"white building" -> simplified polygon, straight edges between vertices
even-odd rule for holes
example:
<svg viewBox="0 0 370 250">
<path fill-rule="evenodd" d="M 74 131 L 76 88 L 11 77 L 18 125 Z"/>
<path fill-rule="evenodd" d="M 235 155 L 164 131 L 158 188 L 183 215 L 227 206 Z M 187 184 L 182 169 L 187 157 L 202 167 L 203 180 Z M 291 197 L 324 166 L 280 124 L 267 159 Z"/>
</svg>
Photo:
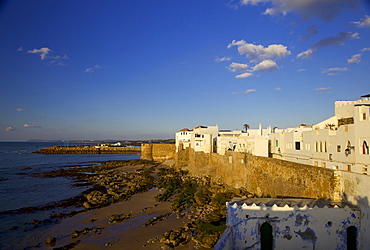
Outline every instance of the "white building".
<svg viewBox="0 0 370 250">
<path fill-rule="evenodd" d="M 176 133 L 176 151 L 178 151 L 190 147 L 194 149 L 194 151 L 202 151 L 208 153 L 214 152 L 214 140 L 218 135 L 218 125 L 214 126 L 198 126 L 192 130 L 186 129 L 188 128 L 183 129 Z"/>
<path fill-rule="evenodd" d="M 344 170 L 359 173 L 368 174 L 368 168 L 370 165 L 370 95 L 367 95 L 356 101 L 335 101 L 335 115 L 315 125 L 308 125 L 302 124 L 296 127 L 283 129 L 273 128 L 270 126 L 263 130 L 261 123 L 258 129 L 249 129 L 245 132 L 238 130 L 218 130 L 218 126 L 199 126 L 191 130 L 186 129 L 176 133 L 176 145 L 178 150 L 181 144 L 181 149 L 188 147 L 192 148 L 196 151 L 202 151 L 206 153 L 217 153 L 223 155 L 227 151 L 246 152 L 257 156 L 270 157 L 310 165 L 338 170 Z"/>
<path fill-rule="evenodd" d="M 370 165 L 370 156 L 369 152 L 370 140 L 370 94 L 356 101 L 335 101 L 335 116 L 331 117 L 326 120 L 311 126 L 301 125 L 291 130 L 286 129 L 270 135 L 270 152 L 272 157 L 300 163 L 338 170 L 343 170 L 366 174 L 368 174 L 368 168 Z"/>
<path fill-rule="evenodd" d="M 263 249 L 361 249 L 361 221 L 362 215 L 360 209 L 343 202 L 333 202 L 325 200 L 303 199 L 282 199 L 264 198 L 248 199 L 234 198 L 231 202 L 227 204 L 227 214 L 226 229 L 214 248 L 215 250 L 242 249 L 252 249 L 256 250 Z"/>
<path fill-rule="evenodd" d="M 176 133 L 176 151 L 177 153 L 179 149 L 184 149 L 190 146 L 191 136 L 191 135 L 193 132 L 194 131 L 187 129 L 189 128 L 185 128 Z"/>
</svg>

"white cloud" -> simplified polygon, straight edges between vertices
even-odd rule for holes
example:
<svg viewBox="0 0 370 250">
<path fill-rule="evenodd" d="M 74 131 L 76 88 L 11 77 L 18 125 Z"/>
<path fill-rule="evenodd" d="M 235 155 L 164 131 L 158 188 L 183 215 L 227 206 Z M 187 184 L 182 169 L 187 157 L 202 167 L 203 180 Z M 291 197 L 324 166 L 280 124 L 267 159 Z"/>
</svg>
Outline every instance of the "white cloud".
<svg viewBox="0 0 370 250">
<path fill-rule="evenodd" d="M 261 62 L 255 66 L 253 67 L 253 71 L 274 71 L 279 69 L 275 61 L 269 59 Z"/>
<path fill-rule="evenodd" d="M 260 3 L 271 3 L 273 8 L 267 8 L 264 13 L 266 15 L 275 15 L 279 13 L 285 15 L 290 12 L 297 13 L 305 19 L 316 17 L 328 22 L 334 19 L 342 10 L 349 9 L 354 9 L 359 1 L 351 0 L 242 0 L 241 3 L 243 5 L 256 5 Z"/>
<path fill-rule="evenodd" d="M 369 51 L 370 51 L 370 48 L 366 48 L 362 49 L 362 52 Z"/>
<path fill-rule="evenodd" d="M 257 5 L 259 3 L 268 2 L 272 0 L 241 0 L 241 4 L 245 5 L 249 4 L 253 5 Z"/>
<path fill-rule="evenodd" d="M 10 132 L 16 130 L 14 128 L 9 126 L 10 127 L 6 127 L 5 130 L 5 131 Z"/>
<path fill-rule="evenodd" d="M 67 55 L 62 56 L 58 55 L 54 55 L 56 56 L 49 54 L 53 51 L 51 49 L 47 47 L 45 47 L 38 49 L 28 50 L 27 53 L 34 54 L 38 54 L 42 60 L 49 59 L 48 64 L 53 64 L 58 66 L 62 66 L 67 65 L 60 61 L 63 60 L 69 59 Z M 22 49 L 23 51 L 23 47 L 21 47 Z M 19 48 L 18 51 L 20 51 Z"/>
<path fill-rule="evenodd" d="M 357 54 L 353 55 L 350 59 L 347 59 L 347 62 L 350 63 L 358 63 L 362 60 L 361 59 L 362 54 Z"/>
<path fill-rule="evenodd" d="M 26 111 L 26 109 L 18 108 L 15 110 L 19 112 Z"/>
<path fill-rule="evenodd" d="M 277 87 L 273 90 L 280 91 L 282 89 L 279 87 Z"/>
<path fill-rule="evenodd" d="M 232 92 L 232 94 L 248 94 L 256 91 L 256 89 L 248 89 L 248 90 L 240 92 Z"/>
<path fill-rule="evenodd" d="M 238 41 L 234 40 L 226 47 L 230 48 L 237 45 L 240 56 L 245 54 L 247 58 L 249 58 L 252 62 L 256 62 L 261 61 L 268 59 L 281 59 L 291 54 L 291 53 L 288 49 L 287 51 L 287 46 L 285 46 L 281 44 L 274 44 L 267 46 L 269 47 L 265 47 L 262 45 L 257 45 L 249 43 L 243 40 Z"/>
<path fill-rule="evenodd" d="M 316 88 L 315 91 L 325 91 L 331 89 L 331 87 L 323 87 L 319 88 Z"/>
<path fill-rule="evenodd" d="M 47 57 L 45 56 L 48 55 L 51 51 L 48 47 L 44 47 L 39 49 L 28 50 L 27 53 L 35 54 L 39 54 L 41 59 L 42 60 L 43 60 Z"/>
<path fill-rule="evenodd" d="M 346 67 L 342 67 L 342 68 L 337 67 L 335 68 L 331 68 L 325 69 L 321 72 L 325 74 L 328 73 L 330 74 L 328 75 L 334 75 L 336 74 L 332 72 L 341 72 L 350 70 Z"/>
<path fill-rule="evenodd" d="M 99 65 L 94 65 L 93 67 L 89 68 L 88 68 L 84 71 L 87 72 L 91 73 L 98 69 L 101 69 L 103 67 Z"/>
<path fill-rule="evenodd" d="M 247 73 L 240 74 L 235 76 L 235 78 L 246 78 L 252 76 L 253 74 L 249 72 L 245 72 Z"/>
<path fill-rule="evenodd" d="M 23 127 L 26 128 L 40 128 L 42 127 L 34 124 L 24 124 Z"/>
<path fill-rule="evenodd" d="M 227 67 L 226 67 L 229 71 L 234 72 L 245 72 L 247 71 L 249 66 L 247 64 L 237 63 L 234 62 L 232 63 Z"/>
<path fill-rule="evenodd" d="M 308 70 L 306 69 L 298 69 L 297 72 L 302 72 Z"/>
<path fill-rule="evenodd" d="M 51 56 L 49 57 L 56 60 L 61 59 L 68 59 L 70 58 L 66 55 L 62 56 L 56 55 L 58 56 Z"/>
<path fill-rule="evenodd" d="M 313 49 L 309 49 L 307 50 L 302 52 L 297 55 L 297 58 L 303 59 L 311 57 L 314 52 L 314 51 Z"/>
<path fill-rule="evenodd" d="M 213 60 L 216 62 L 220 62 L 227 61 L 231 60 L 231 57 L 225 57 L 227 56 L 221 58 L 217 57 Z"/>
<path fill-rule="evenodd" d="M 256 89 L 249 89 L 243 92 L 245 94 L 251 93 L 256 91 Z"/>
<path fill-rule="evenodd" d="M 16 50 L 19 51 L 23 51 L 24 47 L 23 49 L 23 46 L 20 47 Z"/>
<path fill-rule="evenodd" d="M 365 16 L 365 17 L 359 21 L 357 22 L 352 22 L 355 24 L 359 27 L 370 27 L 370 16 L 366 15 Z"/>
<path fill-rule="evenodd" d="M 236 78 L 244 78 L 252 76 L 252 72 L 254 71 L 269 72 L 274 71 L 279 69 L 278 64 L 273 60 L 278 59 L 282 59 L 286 57 L 292 53 L 286 48 L 288 47 L 281 44 L 272 44 L 266 47 L 262 45 L 257 45 L 248 43 L 244 40 L 240 40 L 238 41 L 234 40 L 228 44 L 227 48 L 232 48 L 230 47 L 236 46 L 238 51 L 240 55 L 245 55 L 249 60 L 252 66 L 247 65 L 249 64 L 233 63 L 226 68 L 233 72 L 245 72 L 245 73 L 237 75 Z"/>
</svg>

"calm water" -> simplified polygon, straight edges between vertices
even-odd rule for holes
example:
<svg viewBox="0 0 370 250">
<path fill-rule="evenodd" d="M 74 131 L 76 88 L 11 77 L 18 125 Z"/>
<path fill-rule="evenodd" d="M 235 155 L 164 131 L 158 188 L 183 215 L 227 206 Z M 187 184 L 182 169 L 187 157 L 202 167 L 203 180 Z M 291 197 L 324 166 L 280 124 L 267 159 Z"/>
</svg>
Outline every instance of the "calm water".
<svg viewBox="0 0 370 250">
<path fill-rule="evenodd" d="M 140 155 L 122 154 L 70 154 L 60 154 L 56 155 L 48 154 L 33 154 L 32 152 L 46 147 L 64 144 L 58 143 L 18 142 L 0 142 L 0 212 L 11 210 L 19 209 L 23 207 L 36 207 L 75 196 L 81 193 L 87 187 L 72 187 L 73 181 L 71 178 L 58 177 L 56 178 L 45 178 L 28 176 L 31 173 L 40 173 L 53 170 L 58 169 L 62 166 L 80 164 L 90 165 L 102 161 L 139 159 Z M 43 220 L 49 217 L 51 213 L 62 212 L 70 212 L 73 208 L 62 209 L 58 208 L 51 211 L 40 211 L 30 214 L 0 215 L 0 249 L 24 249 L 19 245 L 14 245 L 22 239 L 33 229 L 34 225 L 30 224 L 33 219 Z M 16 230 L 8 230 L 15 226 L 20 228 Z"/>
</svg>

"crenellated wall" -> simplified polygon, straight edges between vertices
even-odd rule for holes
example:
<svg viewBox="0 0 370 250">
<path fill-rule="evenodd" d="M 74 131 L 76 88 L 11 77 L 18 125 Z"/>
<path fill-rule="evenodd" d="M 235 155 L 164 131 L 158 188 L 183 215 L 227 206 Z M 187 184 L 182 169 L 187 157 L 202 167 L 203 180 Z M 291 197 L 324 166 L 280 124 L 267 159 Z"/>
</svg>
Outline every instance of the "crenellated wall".
<svg viewBox="0 0 370 250">
<path fill-rule="evenodd" d="M 227 211 L 227 227 L 214 249 L 218 250 L 235 249 L 263 249 L 262 244 L 269 240 L 274 249 L 347 249 L 347 244 L 351 246 L 358 245 L 359 240 L 361 243 L 361 233 L 358 231 L 361 227 L 361 211 L 356 207 L 350 207 L 343 203 L 335 203 L 326 200 L 306 199 L 275 199 L 261 198 L 259 199 L 235 199 L 226 205 Z M 272 229 L 271 239 L 263 239 L 262 228 L 266 225 Z M 354 238 L 348 235 L 351 229 L 356 231 Z"/>
</svg>

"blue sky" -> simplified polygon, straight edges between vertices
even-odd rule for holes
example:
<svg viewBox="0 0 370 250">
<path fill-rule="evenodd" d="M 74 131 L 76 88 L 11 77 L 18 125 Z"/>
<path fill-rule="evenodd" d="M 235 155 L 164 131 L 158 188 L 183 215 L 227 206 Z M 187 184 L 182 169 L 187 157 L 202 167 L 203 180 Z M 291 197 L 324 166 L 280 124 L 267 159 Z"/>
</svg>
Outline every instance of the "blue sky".
<svg viewBox="0 0 370 250">
<path fill-rule="evenodd" d="M 311 124 L 317 123 L 333 115 L 335 100 L 357 100 L 361 95 L 370 94 L 370 4 L 364 0 L 203 0 L 171 1 L 133 0 L 81 1 L 61 0 L 4 0 L 0 5 L 0 103 L 0 141 L 19 141 L 33 139 L 69 140 L 76 139 L 147 139 L 174 138 L 174 133 L 185 127 L 192 128 L 199 125 L 219 125 L 220 129 L 242 129 L 245 122 L 255 129 L 260 123 L 281 128 L 297 126 L 302 123 Z"/>
</svg>

